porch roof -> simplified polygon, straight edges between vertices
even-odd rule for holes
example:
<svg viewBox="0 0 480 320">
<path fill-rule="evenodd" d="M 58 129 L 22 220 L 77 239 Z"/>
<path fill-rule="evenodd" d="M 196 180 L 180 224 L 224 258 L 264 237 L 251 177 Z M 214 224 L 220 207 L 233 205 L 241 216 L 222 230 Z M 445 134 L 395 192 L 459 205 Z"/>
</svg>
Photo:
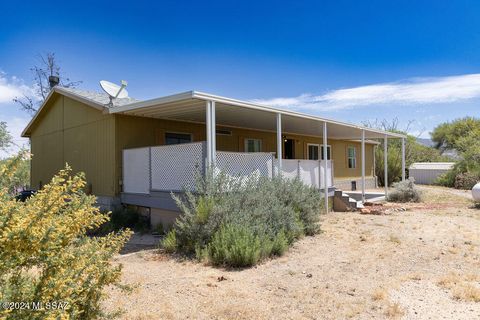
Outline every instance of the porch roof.
<svg viewBox="0 0 480 320">
<path fill-rule="evenodd" d="M 112 113 L 172 120 L 200 123 L 205 123 L 206 115 L 206 101 L 214 101 L 216 105 L 216 126 L 227 126 L 272 131 L 276 131 L 276 114 L 282 114 L 282 129 L 284 133 L 322 136 L 322 124 L 326 121 L 328 129 L 328 137 L 334 139 L 359 139 L 362 130 L 365 130 L 365 139 L 372 139 L 382 138 L 386 136 L 392 138 L 405 138 L 405 135 L 370 128 L 293 111 L 275 108 L 255 103 L 233 99 L 196 91 L 186 92 L 154 99 L 116 106 L 109 108 L 108 112 Z"/>
</svg>

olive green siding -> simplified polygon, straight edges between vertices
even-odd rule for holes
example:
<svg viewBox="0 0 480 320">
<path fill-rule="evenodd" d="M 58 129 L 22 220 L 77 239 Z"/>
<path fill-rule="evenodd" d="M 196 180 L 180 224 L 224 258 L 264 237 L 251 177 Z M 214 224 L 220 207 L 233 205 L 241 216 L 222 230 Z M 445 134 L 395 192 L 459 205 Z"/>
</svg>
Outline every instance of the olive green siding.
<svg viewBox="0 0 480 320">
<path fill-rule="evenodd" d="M 88 183 L 88 189 L 94 194 L 101 196 L 115 196 L 115 116 L 105 114 L 101 111 L 69 98 L 61 95 L 55 95 L 49 103 L 33 128 L 31 133 L 32 165 L 31 184 L 33 188 L 39 188 L 41 184 L 47 184 L 53 175 L 63 168 L 67 162 L 72 168 L 74 172 L 85 172 Z"/>
<path fill-rule="evenodd" d="M 31 128 L 31 148 L 33 155 L 32 162 L 31 185 L 35 189 L 49 182 L 52 176 L 68 163 L 75 172 L 85 172 L 90 191 L 97 196 L 117 196 L 121 191 L 122 165 L 122 149 L 165 144 L 165 132 L 190 133 L 194 141 L 206 141 L 206 130 L 204 124 L 198 124 L 150 118 L 106 114 L 100 110 L 59 94 L 54 94 Z M 357 177 L 361 176 L 361 144 L 358 142 L 328 139 L 332 149 L 332 157 L 334 165 L 334 177 L 340 179 Z M 262 152 L 276 152 L 276 134 L 273 132 L 217 126 L 216 128 L 231 131 L 229 135 L 217 135 L 217 150 L 244 152 L 244 142 L 246 138 L 262 139 Z M 307 159 L 307 143 L 323 144 L 322 138 L 298 135 L 285 134 L 285 138 L 295 139 L 295 158 L 300 159 Z M 366 176 L 373 176 L 373 144 L 366 144 Z M 347 146 L 356 146 L 357 165 L 355 169 L 347 168 Z"/>
</svg>

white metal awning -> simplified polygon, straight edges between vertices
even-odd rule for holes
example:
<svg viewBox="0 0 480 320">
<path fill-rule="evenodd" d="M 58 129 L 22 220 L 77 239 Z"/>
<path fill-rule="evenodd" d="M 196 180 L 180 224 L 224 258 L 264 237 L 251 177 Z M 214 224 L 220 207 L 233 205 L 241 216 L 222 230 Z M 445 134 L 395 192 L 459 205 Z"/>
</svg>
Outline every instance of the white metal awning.
<svg viewBox="0 0 480 320">
<path fill-rule="evenodd" d="M 214 101 L 216 105 L 216 125 L 221 126 L 228 126 L 270 131 L 275 132 L 276 128 L 276 115 L 281 113 L 283 132 L 285 133 L 315 136 L 322 136 L 322 124 L 327 122 L 329 139 L 360 139 L 362 130 L 365 130 L 365 139 L 372 139 L 382 138 L 386 136 L 392 138 L 405 138 L 404 135 L 379 130 L 302 113 L 265 106 L 259 104 L 193 91 L 187 92 L 110 108 L 108 113 L 117 113 L 145 117 L 200 123 L 205 123 L 206 115 L 206 101 Z"/>
</svg>

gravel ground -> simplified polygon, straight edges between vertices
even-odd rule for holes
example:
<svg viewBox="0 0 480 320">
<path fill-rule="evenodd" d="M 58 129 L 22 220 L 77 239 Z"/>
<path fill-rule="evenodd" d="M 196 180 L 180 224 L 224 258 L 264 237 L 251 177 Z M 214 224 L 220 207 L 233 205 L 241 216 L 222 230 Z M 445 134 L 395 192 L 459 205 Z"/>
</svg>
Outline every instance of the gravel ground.
<svg viewBox="0 0 480 320">
<path fill-rule="evenodd" d="M 396 318 L 415 319 L 480 319 L 479 303 L 454 296 L 455 288 L 438 285 L 441 279 L 453 273 L 470 276 L 462 280 L 466 284 L 479 285 L 480 273 L 480 210 L 474 209 L 471 200 L 440 188 L 424 188 L 425 203 L 401 205 L 407 211 L 399 211 L 389 215 L 363 215 L 356 213 L 332 213 L 324 217 L 321 234 L 300 240 L 282 257 L 267 261 L 253 268 L 241 270 L 225 270 L 170 256 L 153 249 L 118 256 L 115 261 L 124 265 L 123 281 L 134 286 L 133 293 L 126 294 L 115 289 L 106 290 L 110 296 L 104 303 L 106 310 L 124 309 L 120 319 L 380 319 Z"/>
</svg>

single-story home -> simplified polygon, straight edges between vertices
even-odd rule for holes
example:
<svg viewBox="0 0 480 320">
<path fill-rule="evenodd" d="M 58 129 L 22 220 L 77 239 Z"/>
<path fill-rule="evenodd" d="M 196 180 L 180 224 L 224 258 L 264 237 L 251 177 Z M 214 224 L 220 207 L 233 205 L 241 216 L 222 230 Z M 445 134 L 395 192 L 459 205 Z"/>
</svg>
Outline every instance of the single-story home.
<svg viewBox="0 0 480 320">
<path fill-rule="evenodd" d="M 418 162 L 412 163 L 409 167 L 409 177 L 414 178 L 415 182 L 419 184 L 434 184 L 435 180 L 441 175 L 447 172 L 452 169 L 455 163 L 453 162 Z"/>
<path fill-rule="evenodd" d="M 254 173 L 272 176 L 280 173 L 287 177 L 298 177 L 308 184 L 315 186 L 326 195 L 326 205 L 336 189 L 350 189 L 353 181 L 361 191 L 376 187 L 375 160 L 374 154 L 379 139 L 398 138 L 405 140 L 403 135 L 301 113 L 195 91 L 186 92 L 143 101 L 127 98 L 116 98 L 111 102 L 107 94 L 56 86 L 53 89 L 21 135 L 30 138 L 32 158 L 31 167 L 31 187 L 38 190 L 68 163 L 76 171 L 84 171 L 88 184 L 88 191 L 97 196 L 99 205 L 110 208 L 121 203 L 147 208 L 154 221 L 170 220 L 179 213 L 171 199 L 170 192 L 179 192 L 192 183 L 196 172 L 204 173 L 207 167 L 219 168 L 236 177 Z"/>
</svg>

